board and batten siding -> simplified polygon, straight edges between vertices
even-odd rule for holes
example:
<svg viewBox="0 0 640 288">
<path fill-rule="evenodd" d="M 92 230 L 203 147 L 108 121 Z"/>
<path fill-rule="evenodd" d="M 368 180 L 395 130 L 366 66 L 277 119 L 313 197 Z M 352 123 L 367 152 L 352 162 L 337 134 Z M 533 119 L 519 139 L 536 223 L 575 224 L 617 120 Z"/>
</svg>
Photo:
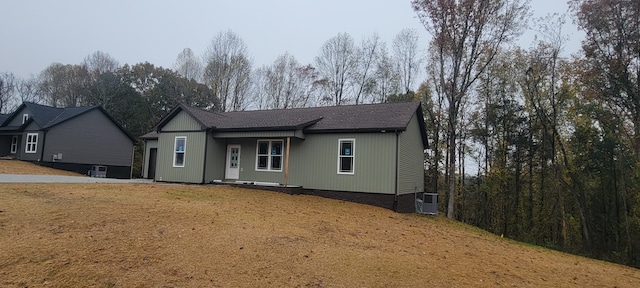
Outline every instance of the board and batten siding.
<svg viewBox="0 0 640 288">
<path fill-rule="evenodd" d="M 46 134 L 43 161 L 52 162 L 85 164 L 124 166 L 131 166 L 133 151 L 133 141 L 121 130 L 99 109 L 94 109 L 71 119 L 61 123 L 50 128 Z M 62 160 L 53 160 L 53 154 L 62 154 Z"/>
<path fill-rule="evenodd" d="M 225 171 L 226 163 L 226 139 L 215 139 L 209 134 L 206 142 L 206 152 L 205 183 L 209 183 L 215 180 L 223 180 Z M 241 153 L 242 156 L 242 150 Z"/>
<path fill-rule="evenodd" d="M 143 178 L 148 178 L 149 168 L 150 152 L 152 148 L 158 148 L 158 140 L 156 139 L 146 139 L 144 147 L 145 147 L 143 163 Z"/>
<path fill-rule="evenodd" d="M 162 127 L 162 132 L 183 131 L 197 131 L 204 130 L 198 122 L 185 111 L 180 111 L 167 123 Z"/>
<path fill-rule="evenodd" d="M 241 145 L 240 158 L 240 171 L 239 180 L 244 181 L 253 181 L 277 183 L 284 184 L 284 171 L 286 148 L 286 138 L 249 138 L 245 139 L 231 139 L 226 142 L 230 145 L 236 144 Z M 282 160 L 283 158 L 282 167 L 282 171 L 264 171 L 256 169 L 257 151 L 257 140 L 283 140 Z M 300 185 L 289 182 L 292 185 Z"/>
<path fill-rule="evenodd" d="M 206 132 L 201 131 L 199 132 L 160 132 L 158 140 L 158 149 L 156 171 L 155 180 L 169 182 L 203 183 L 203 172 L 205 157 L 204 153 L 205 147 Z M 174 162 L 175 137 L 186 137 L 184 167 L 173 167 Z"/>
<path fill-rule="evenodd" d="M 415 113 L 409 123 L 405 131 L 399 134 L 398 145 L 398 194 L 401 195 L 424 191 L 424 146 L 421 137 L 420 127 Z"/>
<path fill-rule="evenodd" d="M 389 194 L 394 194 L 395 176 L 395 151 L 396 141 L 394 133 L 340 133 L 338 134 L 306 134 L 306 140 L 292 141 L 289 164 L 289 184 L 302 186 L 307 189 L 312 189 Z M 355 157 L 354 164 L 354 175 L 337 174 L 339 148 L 338 139 L 355 139 L 354 153 Z"/>
</svg>

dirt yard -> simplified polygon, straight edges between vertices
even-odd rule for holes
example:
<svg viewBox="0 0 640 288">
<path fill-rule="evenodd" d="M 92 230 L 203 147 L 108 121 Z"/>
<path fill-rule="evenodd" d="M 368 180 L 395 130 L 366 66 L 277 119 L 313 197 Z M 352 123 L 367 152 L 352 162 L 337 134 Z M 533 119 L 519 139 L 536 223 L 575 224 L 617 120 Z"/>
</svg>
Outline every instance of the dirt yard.
<svg viewBox="0 0 640 288">
<path fill-rule="evenodd" d="M 66 171 L 54 169 L 46 167 L 40 166 L 27 162 L 20 161 L 16 160 L 0 159 L 0 174 L 22 174 L 45 175 L 51 175 L 74 176 L 84 176 L 77 173 Z"/>
<path fill-rule="evenodd" d="M 219 186 L 200 186 L 145 184 L 0 184 L 0 286 L 5 287 L 348 287 L 493 287 L 497 286 L 534 287 L 640 287 L 640 270 L 516 243 L 444 218 L 395 213 L 381 208 L 314 197 Z"/>
</svg>

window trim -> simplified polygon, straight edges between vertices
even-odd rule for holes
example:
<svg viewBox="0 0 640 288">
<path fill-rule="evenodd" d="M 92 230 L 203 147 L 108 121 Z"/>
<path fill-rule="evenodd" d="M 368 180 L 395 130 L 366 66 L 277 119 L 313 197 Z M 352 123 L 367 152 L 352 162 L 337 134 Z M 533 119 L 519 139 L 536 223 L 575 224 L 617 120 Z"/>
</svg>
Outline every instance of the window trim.
<svg viewBox="0 0 640 288">
<path fill-rule="evenodd" d="M 25 153 L 28 154 L 33 154 L 37 153 L 38 135 L 38 133 L 28 133 L 26 134 L 25 145 Z M 33 141 L 28 141 L 31 139 Z"/>
<path fill-rule="evenodd" d="M 19 138 L 17 135 L 13 135 L 12 137 L 10 149 L 10 153 L 12 154 L 16 154 L 18 150 L 18 146 Z"/>
<path fill-rule="evenodd" d="M 283 170 L 285 143 L 283 139 L 258 139 L 256 143 L 256 150 L 255 171 L 260 172 L 282 172 Z M 274 142 L 280 142 L 282 144 L 280 154 L 273 154 L 269 153 L 271 150 Z M 267 169 L 258 168 L 259 160 L 259 156 L 267 156 Z M 280 170 L 272 169 L 272 160 L 274 156 L 280 156 Z M 268 154 L 259 154 L 259 148 L 260 142 L 268 142 L 268 148 L 267 150 Z"/>
<path fill-rule="evenodd" d="M 23 113 L 22 124 L 26 123 L 29 119 L 29 114 L 25 113 L 24 115 Z"/>
<path fill-rule="evenodd" d="M 337 165 L 337 174 L 344 175 L 354 175 L 355 173 L 355 157 L 356 159 L 355 152 L 355 138 L 339 138 L 338 141 Z M 341 155 L 341 144 L 344 142 L 351 142 L 352 147 L 352 151 L 351 155 L 347 156 L 348 155 Z M 341 171 L 341 159 L 343 158 L 350 158 L 352 159 L 351 164 L 351 171 L 345 172 Z"/>
<path fill-rule="evenodd" d="M 181 168 L 185 167 L 186 159 L 186 152 L 187 136 L 175 136 L 174 139 L 173 160 L 172 165 L 173 163 L 173 167 L 177 168 Z M 180 151 L 177 150 L 178 140 L 183 138 L 184 142 L 184 146 L 182 150 Z M 176 163 L 177 157 L 178 154 L 182 154 L 182 163 L 183 164 L 179 165 Z"/>
</svg>

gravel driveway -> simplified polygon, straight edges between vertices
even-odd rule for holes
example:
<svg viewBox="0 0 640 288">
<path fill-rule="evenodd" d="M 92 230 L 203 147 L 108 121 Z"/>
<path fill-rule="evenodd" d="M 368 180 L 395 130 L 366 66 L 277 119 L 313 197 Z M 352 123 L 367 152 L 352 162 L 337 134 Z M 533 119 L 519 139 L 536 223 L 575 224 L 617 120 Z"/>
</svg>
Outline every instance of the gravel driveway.
<svg viewBox="0 0 640 288">
<path fill-rule="evenodd" d="M 67 176 L 45 175 L 33 175 L 11 174 L 0 174 L 0 183 L 150 183 L 153 181 L 149 179 L 122 179 L 102 178 L 98 178 L 78 176 Z"/>
</svg>

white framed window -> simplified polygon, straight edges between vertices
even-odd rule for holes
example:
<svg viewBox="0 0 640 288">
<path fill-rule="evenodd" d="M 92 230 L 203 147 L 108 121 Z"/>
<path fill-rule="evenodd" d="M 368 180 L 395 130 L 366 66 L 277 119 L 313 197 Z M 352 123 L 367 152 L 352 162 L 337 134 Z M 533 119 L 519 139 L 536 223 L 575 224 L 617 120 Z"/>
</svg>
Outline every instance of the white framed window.
<svg viewBox="0 0 640 288">
<path fill-rule="evenodd" d="M 186 136 L 177 136 L 175 137 L 174 148 L 173 167 L 185 167 L 186 144 Z"/>
<path fill-rule="evenodd" d="M 349 174 L 354 175 L 355 153 L 355 139 L 339 139 L 338 142 L 339 146 L 337 174 Z"/>
<path fill-rule="evenodd" d="M 256 165 L 256 171 L 271 171 L 282 172 L 283 150 L 284 144 L 283 140 L 257 140 Z"/>
<path fill-rule="evenodd" d="M 15 154 L 17 153 L 18 143 L 18 136 L 12 136 L 11 144 L 10 149 L 11 147 L 10 152 L 11 154 Z"/>
<path fill-rule="evenodd" d="M 26 144 L 25 149 L 25 153 L 35 153 L 37 152 L 38 134 L 39 133 L 27 133 Z"/>
<path fill-rule="evenodd" d="M 29 119 L 29 114 L 23 114 L 22 123 L 22 124 L 26 123 Z"/>
</svg>

